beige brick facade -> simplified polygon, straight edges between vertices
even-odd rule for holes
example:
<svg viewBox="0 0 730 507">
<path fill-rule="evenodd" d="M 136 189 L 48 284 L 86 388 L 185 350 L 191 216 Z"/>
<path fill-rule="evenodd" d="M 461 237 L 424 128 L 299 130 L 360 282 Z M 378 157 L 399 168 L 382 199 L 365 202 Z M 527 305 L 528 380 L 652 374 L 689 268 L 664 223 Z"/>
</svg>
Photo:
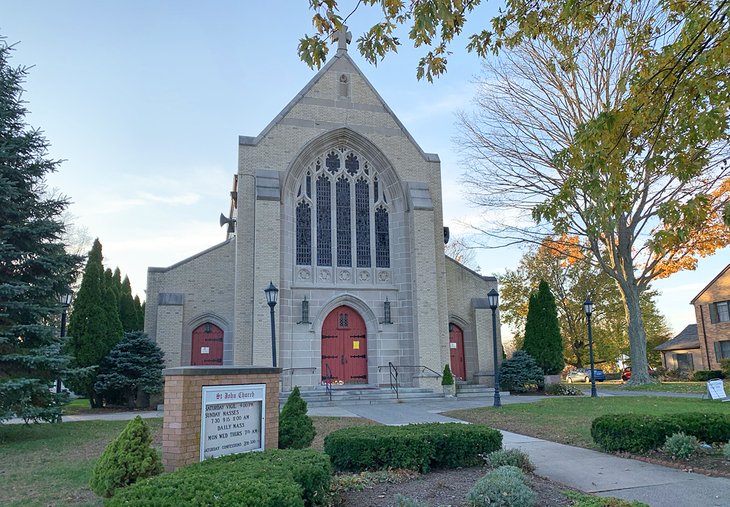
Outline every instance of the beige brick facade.
<svg viewBox="0 0 730 507">
<path fill-rule="evenodd" d="M 146 329 L 164 348 L 170 365 L 189 364 L 192 326 L 212 315 L 225 324 L 226 365 L 271 364 L 270 313 L 262 290 L 272 281 L 280 290 L 276 308 L 277 366 L 284 368 L 284 386 L 299 385 L 308 390 L 320 387 L 322 379 L 321 329 L 328 314 L 343 304 L 357 311 L 366 323 L 367 369 L 364 382 L 373 386 L 388 384 L 387 364 L 424 366 L 439 373 L 449 360 L 449 326 L 452 316 L 468 331 L 468 369 L 472 383 L 489 374 L 491 358 L 491 323 L 479 326 L 481 301 L 497 281 L 480 276 L 445 258 L 440 163 L 438 156 L 423 152 L 344 50 L 340 51 L 257 137 L 240 137 L 235 235 L 228 242 L 170 268 L 149 270 L 148 294 Z M 369 185 L 368 210 L 385 209 L 388 217 L 389 263 L 359 265 L 359 247 L 352 232 L 352 264 L 341 264 L 336 254 L 329 263 L 314 259 L 304 265 L 297 262 L 297 206 L 311 197 L 303 185 L 307 174 L 313 174 L 316 162 L 337 151 L 343 159 L 351 153 L 360 163 L 349 176 L 343 168 L 332 168 L 332 177 L 316 166 L 334 185 L 339 180 Z M 437 377 L 404 373 L 403 383 L 440 389 Z M 376 257 L 375 221 L 370 214 L 368 240 L 371 246 L 367 254 Z M 353 203 L 350 215 L 354 229 L 361 217 Z M 302 301 L 309 304 L 309 319 L 302 317 Z M 331 237 L 335 250 L 340 232 L 332 228 Z M 390 305 L 391 321 L 385 319 L 385 301 Z M 180 324 L 172 321 L 182 312 Z M 313 234 L 313 245 L 321 240 Z"/>
<path fill-rule="evenodd" d="M 724 269 L 692 300 L 695 310 L 698 335 L 703 366 L 707 369 L 720 369 L 720 360 L 724 358 L 730 359 L 730 322 L 723 311 L 718 312 L 717 305 L 730 306 L 730 264 Z"/>
</svg>

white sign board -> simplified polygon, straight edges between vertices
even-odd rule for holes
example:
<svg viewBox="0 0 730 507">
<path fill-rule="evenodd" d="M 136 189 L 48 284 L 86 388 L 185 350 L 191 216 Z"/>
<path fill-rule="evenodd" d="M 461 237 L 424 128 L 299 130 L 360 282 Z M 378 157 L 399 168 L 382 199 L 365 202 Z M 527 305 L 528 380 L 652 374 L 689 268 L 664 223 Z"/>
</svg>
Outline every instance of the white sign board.
<svg viewBox="0 0 730 507">
<path fill-rule="evenodd" d="M 202 388 L 202 403 L 200 445 L 200 460 L 231 454 L 254 451 L 262 451 L 264 448 L 266 384 L 248 384 L 246 385 L 208 386 Z"/>
<path fill-rule="evenodd" d="M 730 401 L 727 397 L 724 388 L 723 381 L 719 379 L 707 381 L 707 386 L 711 399 L 715 400 Z"/>
</svg>

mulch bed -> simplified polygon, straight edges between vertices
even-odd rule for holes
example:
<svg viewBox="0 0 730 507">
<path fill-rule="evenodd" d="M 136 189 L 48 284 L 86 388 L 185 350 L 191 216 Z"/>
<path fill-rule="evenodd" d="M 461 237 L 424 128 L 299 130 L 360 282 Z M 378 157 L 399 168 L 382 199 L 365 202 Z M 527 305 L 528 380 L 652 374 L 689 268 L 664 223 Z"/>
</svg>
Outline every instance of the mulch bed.
<svg viewBox="0 0 730 507">
<path fill-rule="evenodd" d="M 387 482 L 369 485 L 360 491 L 350 491 L 340 492 L 338 506 L 359 507 L 392 507 L 397 505 L 395 498 L 397 494 L 417 499 L 433 506 L 467 506 L 465 498 L 470 488 L 490 470 L 486 466 L 460 469 L 435 471 L 398 483 Z M 537 507 L 568 507 L 574 503 L 562 493 L 572 488 L 530 474 L 528 484 L 538 495 Z"/>
<path fill-rule="evenodd" d="M 646 454 L 642 455 L 637 455 L 629 453 L 617 453 L 618 456 L 673 468 L 685 471 L 709 476 L 718 477 L 730 478 L 730 458 L 723 456 L 722 451 L 716 448 L 710 449 L 699 449 L 688 461 L 678 460 L 674 460 L 668 455 L 660 450 L 650 451 Z"/>
</svg>

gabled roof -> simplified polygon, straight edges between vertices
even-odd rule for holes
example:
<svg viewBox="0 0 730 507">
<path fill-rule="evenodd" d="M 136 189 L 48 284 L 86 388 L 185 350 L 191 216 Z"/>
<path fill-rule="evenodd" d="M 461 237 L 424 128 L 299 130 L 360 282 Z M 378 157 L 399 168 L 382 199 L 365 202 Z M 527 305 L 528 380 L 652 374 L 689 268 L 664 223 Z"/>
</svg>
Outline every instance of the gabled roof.
<svg viewBox="0 0 730 507">
<path fill-rule="evenodd" d="M 270 130 L 284 119 L 287 115 L 308 93 L 325 74 L 333 67 L 339 63 L 351 66 L 359 75 L 375 96 L 381 103 L 384 109 L 393 119 L 397 125 L 421 154 L 426 161 L 431 162 L 439 162 L 440 160 L 437 154 L 425 152 L 411 135 L 395 113 L 391 109 L 369 80 L 352 59 L 346 51 L 338 50 L 333 58 L 331 58 L 303 88 L 279 113 L 256 137 L 246 136 L 239 136 L 239 145 L 255 146 L 268 134 Z"/>
<path fill-rule="evenodd" d="M 694 304 L 697 299 L 711 286 L 730 269 L 730 263 L 725 268 L 704 287 L 691 301 L 690 304 Z"/>
<path fill-rule="evenodd" d="M 700 346 L 697 329 L 697 324 L 690 324 L 675 337 L 657 346 L 654 350 L 661 351 L 668 351 L 672 350 L 700 348 Z"/>
</svg>

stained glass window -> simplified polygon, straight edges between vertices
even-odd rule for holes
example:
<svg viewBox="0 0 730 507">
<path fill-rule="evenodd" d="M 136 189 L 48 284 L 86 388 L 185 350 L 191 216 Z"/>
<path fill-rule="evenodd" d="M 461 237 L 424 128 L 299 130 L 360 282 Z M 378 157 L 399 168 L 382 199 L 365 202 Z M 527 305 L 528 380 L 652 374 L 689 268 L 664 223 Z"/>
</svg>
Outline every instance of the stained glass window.
<svg viewBox="0 0 730 507">
<path fill-rule="evenodd" d="M 333 152 L 328 153 L 325 163 L 328 171 L 333 175 L 337 173 L 340 167 L 340 159 L 337 153 Z"/>
<path fill-rule="evenodd" d="M 377 204 L 378 198 L 379 186 L 379 182 L 377 177 L 375 177 L 373 181 L 373 202 Z"/>
<path fill-rule="evenodd" d="M 356 156 L 351 152 L 347 157 L 345 162 L 345 166 L 346 170 L 350 175 L 355 176 L 359 169 L 359 162 Z"/>
<path fill-rule="evenodd" d="M 336 184 L 336 217 L 337 223 L 336 227 L 337 233 L 337 265 L 344 267 L 352 267 L 351 242 L 351 225 L 350 182 L 346 177 L 341 177 Z"/>
<path fill-rule="evenodd" d="M 330 181 L 326 176 L 322 175 L 316 180 L 317 232 L 317 264 L 320 266 L 332 266 L 331 226 L 331 217 L 332 213 L 331 208 Z"/>
<path fill-rule="evenodd" d="M 296 211 L 296 263 L 302 265 L 311 264 L 311 212 L 310 205 L 305 202 L 300 202 Z"/>
<path fill-rule="evenodd" d="M 388 213 L 386 209 L 381 206 L 375 211 L 375 238 L 376 260 L 376 267 L 381 268 L 390 268 L 389 247 L 389 234 Z"/>
<path fill-rule="evenodd" d="M 370 236 L 370 213 L 369 190 L 369 184 L 364 178 L 360 178 L 355 185 L 356 240 L 357 260 L 357 267 L 364 268 L 371 267 Z"/>
<path fill-rule="evenodd" d="M 310 173 L 307 173 L 306 180 L 306 191 L 307 197 L 311 199 L 311 177 Z"/>
</svg>

